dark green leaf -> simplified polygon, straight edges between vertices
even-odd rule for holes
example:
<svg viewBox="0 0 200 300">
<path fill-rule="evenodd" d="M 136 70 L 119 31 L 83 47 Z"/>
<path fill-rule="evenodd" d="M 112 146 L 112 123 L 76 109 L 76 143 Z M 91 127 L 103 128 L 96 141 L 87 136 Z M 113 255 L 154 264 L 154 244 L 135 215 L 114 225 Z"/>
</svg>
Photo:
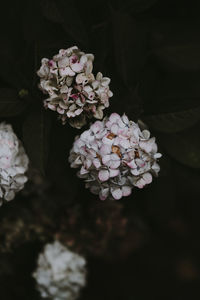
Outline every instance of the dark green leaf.
<svg viewBox="0 0 200 300">
<path fill-rule="evenodd" d="M 159 134 L 157 135 L 159 139 L 160 143 L 169 155 L 175 159 L 183 164 L 193 168 L 200 168 L 200 123 L 199 125 L 178 133 L 170 134 Z"/>
<path fill-rule="evenodd" d="M 23 128 L 23 141 L 28 155 L 33 166 L 38 169 L 43 173 L 44 173 L 48 157 L 49 144 L 51 124 L 51 118 L 48 112 L 45 111 L 42 107 L 41 110 L 36 112 L 32 112 L 27 118 L 24 123 Z"/>
<path fill-rule="evenodd" d="M 16 90 L 7 88 L 0 88 L 0 116 L 3 117 L 10 117 L 18 115 L 23 112 L 27 105 L 27 99 L 23 98 L 20 98 L 19 95 Z"/>
<path fill-rule="evenodd" d="M 149 127 L 157 131 L 167 133 L 173 133 L 181 131 L 192 126 L 200 120 L 200 107 L 196 107 L 185 111 L 176 112 L 172 113 L 166 113 L 149 116 L 144 117 L 143 119 L 147 124 Z"/>
</svg>

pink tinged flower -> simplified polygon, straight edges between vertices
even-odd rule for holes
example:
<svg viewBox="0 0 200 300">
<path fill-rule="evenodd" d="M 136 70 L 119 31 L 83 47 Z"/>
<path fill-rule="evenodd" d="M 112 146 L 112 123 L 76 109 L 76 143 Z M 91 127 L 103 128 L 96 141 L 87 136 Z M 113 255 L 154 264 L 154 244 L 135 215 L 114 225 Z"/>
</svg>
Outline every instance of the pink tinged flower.
<svg viewBox="0 0 200 300">
<path fill-rule="evenodd" d="M 82 62 L 81 64 L 78 58 L 78 56 L 74 55 L 72 56 L 71 56 L 69 60 L 71 69 L 75 72 L 78 73 L 82 71 L 83 69 L 83 67 Z"/>
<path fill-rule="evenodd" d="M 101 182 L 107 181 L 109 178 L 109 171 L 107 170 L 100 170 L 98 174 L 98 177 Z"/>
<path fill-rule="evenodd" d="M 64 114 L 65 112 L 65 110 L 59 107 L 57 107 L 57 112 L 60 114 Z"/>
<path fill-rule="evenodd" d="M 109 194 L 109 188 L 104 188 L 106 189 L 101 189 L 100 194 L 99 192 L 99 196 L 100 200 L 104 201 L 108 196 Z"/>
<path fill-rule="evenodd" d="M 110 178 L 112 178 L 118 176 L 120 172 L 119 169 L 111 169 L 110 168 L 109 173 Z"/>
<path fill-rule="evenodd" d="M 111 146 L 109 145 L 104 145 L 106 144 L 102 145 L 102 147 L 100 149 L 100 155 L 103 156 L 107 154 L 110 154 L 111 152 Z"/>
<path fill-rule="evenodd" d="M 141 189 L 142 188 L 147 184 L 150 184 L 152 181 L 152 175 L 149 173 L 145 173 L 141 176 L 143 177 L 141 178 L 137 181 L 135 185 L 139 188 Z"/>
<path fill-rule="evenodd" d="M 137 167 L 137 166 L 134 159 L 132 161 L 128 162 L 125 163 L 132 169 L 138 168 Z"/>
<path fill-rule="evenodd" d="M 82 166 L 80 172 L 81 176 L 82 175 L 89 173 L 89 171 Z"/>
<path fill-rule="evenodd" d="M 69 66 L 69 58 L 66 56 L 64 57 L 58 61 L 58 67 L 61 68 L 65 68 L 65 67 Z"/>
<path fill-rule="evenodd" d="M 122 190 L 119 188 L 111 188 L 111 193 L 114 199 L 117 200 L 121 199 L 123 195 Z"/>
<path fill-rule="evenodd" d="M 95 123 L 91 125 L 90 130 L 91 128 L 92 132 L 96 134 L 98 132 L 103 128 L 103 125 L 101 121 L 96 121 Z"/>
<path fill-rule="evenodd" d="M 133 189 L 129 186 L 123 186 L 122 188 L 122 192 L 123 196 L 129 196 L 131 194 L 132 190 Z"/>
<path fill-rule="evenodd" d="M 152 181 L 152 175 L 149 173 L 145 173 L 143 176 L 144 181 L 145 179 L 146 184 L 150 184 Z"/>
<path fill-rule="evenodd" d="M 92 163 L 93 162 L 89 159 L 86 159 L 84 163 L 85 168 L 88 169 L 91 167 Z"/>
<path fill-rule="evenodd" d="M 74 76 L 75 74 L 75 72 L 69 67 L 63 67 L 59 69 L 59 72 L 60 76 L 64 77 L 65 76 Z"/>
<path fill-rule="evenodd" d="M 98 158 L 97 158 L 93 160 L 93 164 L 97 170 L 98 169 L 101 167 L 101 164 Z"/>
<path fill-rule="evenodd" d="M 80 115 L 82 113 L 83 109 L 81 107 L 79 110 L 78 108 L 75 112 L 75 115 Z"/>
<path fill-rule="evenodd" d="M 117 123 L 118 120 L 120 120 L 120 116 L 116 113 L 112 113 L 109 118 L 109 119 L 111 122 L 112 123 Z"/>
<path fill-rule="evenodd" d="M 56 106 L 49 103 L 47 105 L 49 109 L 53 110 L 51 111 L 56 111 Z"/>
<path fill-rule="evenodd" d="M 150 153 L 152 150 L 155 143 L 155 139 L 154 137 L 146 141 L 141 141 L 139 145 L 140 145 L 141 149 L 143 149 L 145 152 Z"/>
<path fill-rule="evenodd" d="M 111 132 L 116 135 L 117 135 L 119 128 L 117 124 L 113 124 L 111 127 Z"/>
<path fill-rule="evenodd" d="M 130 147 L 130 143 L 129 140 L 122 138 L 121 138 L 119 143 L 120 143 L 121 146 L 125 149 L 129 148 Z"/>
</svg>

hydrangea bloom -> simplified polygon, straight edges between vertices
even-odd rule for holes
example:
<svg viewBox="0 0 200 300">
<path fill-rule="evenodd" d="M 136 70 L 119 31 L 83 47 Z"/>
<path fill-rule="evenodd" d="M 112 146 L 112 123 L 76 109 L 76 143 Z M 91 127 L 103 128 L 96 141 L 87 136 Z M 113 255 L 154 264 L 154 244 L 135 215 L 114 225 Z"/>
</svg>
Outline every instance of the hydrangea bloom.
<svg viewBox="0 0 200 300">
<path fill-rule="evenodd" d="M 104 76 L 99 72 L 96 76 L 92 73 L 94 56 L 91 54 L 86 54 L 82 52 L 75 46 L 65 50 L 61 49 L 58 54 L 51 59 L 43 58 L 41 62 L 42 64 L 37 74 L 41 78 L 40 81 L 39 87 L 43 92 L 49 96 L 44 102 L 45 107 L 57 112 L 64 125 L 67 119 L 72 127 L 81 128 L 86 122 L 86 117 L 90 118 L 94 117 L 101 120 L 103 116 L 103 109 L 109 106 L 109 98 L 113 95 L 109 88 L 110 79 Z"/>
<path fill-rule="evenodd" d="M 71 251 L 65 247 L 59 242 L 55 241 L 54 243 L 46 245 L 43 252 L 39 255 L 38 260 L 38 265 L 36 270 L 33 276 L 36 280 L 37 284 L 37 287 L 41 294 L 42 298 L 49 298 L 55 300 L 72 300 L 76 299 L 79 295 L 80 289 L 85 286 L 86 282 L 86 269 L 85 267 L 86 263 L 85 259 L 81 256 Z"/>
<path fill-rule="evenodd" d="M 93 194 L 98 194 L 101 200 L 105 200 L 107 197 L 118 200 L 124 196 L 130 196 L 133 187 L 143 188 L 146 184 L 150 184 L 152 180 L 152 174 L 157 175 L 160 169 L 157 163 L 157 159 L 161 157 L 161 153 L 157 153 L 157 147 L 154 137 L 150 138 L 150 132 L 147 130 L 141 130 L 138 124 L 128 120 L 126 114 L 121 117 L 116 113 L 113 113 L 102 121 L 97 121 L 91 126 L 89 130 L 84 131 L 75 141 L 69 157 L 69 161 L 72 168 L 79 168 L 78 176 L 85 179 L 86 185 Z"/>
<path fill-rule="evenodd" d="M 27 177 L 24 175 L 27 170 L 28 166 L 28 158 L 21 143 L 18 139 L 16 135 L 15 135 L 11 126 L 1 122 L 0 127 L 0 206 L 4 200 L 10 201 L 15 197 L 15 193 L 19 191 L 23 188 L 26 181 L 27 181 Z"/>
</svg>

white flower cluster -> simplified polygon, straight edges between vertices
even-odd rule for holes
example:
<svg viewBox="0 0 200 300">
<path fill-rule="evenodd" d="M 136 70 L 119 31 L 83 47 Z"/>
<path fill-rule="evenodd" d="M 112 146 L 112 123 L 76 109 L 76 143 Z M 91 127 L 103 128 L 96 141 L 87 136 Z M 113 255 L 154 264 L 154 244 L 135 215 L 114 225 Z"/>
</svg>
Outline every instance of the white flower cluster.
<svg viewBox="0 0 200 300">
<path fill-rule="evenodd" d="M 27 181 L 27 177 L 24 175 L 28 168 L 28 163 L 29 161 L 27 156 L 21 143 L 18 139 L 16 135 L 15 135 L 11 126 L 1 122 L 0 127 L 0 204 L 1 206 L 4 200 L 10 201 L 15 197 L 15 193 L 19 191 L 23 188 L 26 181 Z"/>
<path fill-rule="evenodd" d="M 96 76 L 92 73 L 94 56 L 91 54 L 86 54 L 82 52 L 75 46 L 64 50 L 65 49 L 61 49 L 58 54 L 54 56 L 51 60 L 44 58 L 42 60 L 42 64 L 37 74 L 41 78 L 39 87 L 44 93 L 50 95 L 44 102 L 45 107 L 57 112 L 64 125 L 67 119 L 72 127 L 80 128 L 86 124 L 86 117 L 90 118 L 93 117 L 97 119 L 103 119 L 103 109 L 109 106 L 109 98 L 113 95 L 109 88 L 110 79 L 104 76 L 99 72 Z"/>
<path fill-rule="evenodd" d="M 75 141 L 69 157 L 69 161 L 72 168 L 79 168 L 78 176 L 85 179 L 86 185 L 93 194 L 98 194 L 101 200 L 105 200 L 107 197 L 118 200 L 124 196 L 130 196 L 133 187 L 143 188 L 146 184 L 150 184 L 152 180 L 152 174 L 157 175 L 160 169 L 157 163 L 157 159 L 161 157 L 161 153 L 157 153 L 157 147 L 154 137 L 150 138 L 150 132 L 147 130 L 140 131 L 139 125 L 128 119 L 126 115 L 120 117 L 117 113 L 113 113 L 102 121 L 97 121 L 91 126 L 89 130 L 84 131 Z"/>
<path fill-rule="evenodd" d="M 54 243 L 46 245 L 43 252 L 39 255 L 38 260 L 38 265 L 36 271 L 32 274 L 37 283 L 37 287 L 43 298 L 49 298 L 55 300 L 75 300 L 79 295 L 81 288 L 85 286 L 86 282 L 86 263 L 85 259 L 81 256 L 71 251 L 65 247 L 59 242 L 55 241 Z"/>
</svg>

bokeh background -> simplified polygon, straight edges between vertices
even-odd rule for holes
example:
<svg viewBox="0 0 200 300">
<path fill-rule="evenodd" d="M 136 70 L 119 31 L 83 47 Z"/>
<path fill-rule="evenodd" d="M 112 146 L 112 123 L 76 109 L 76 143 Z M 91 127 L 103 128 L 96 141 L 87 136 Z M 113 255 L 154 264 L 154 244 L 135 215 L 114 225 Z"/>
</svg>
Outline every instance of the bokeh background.
<svg viewBox="0 0 200 300">
<path fill-rule="evenodd" d="M 88 261 L 88 286 L 83 290 L 80 300 L 132 300 L 157 299 L 168 300 L 199 299 L 200 267 L 200 239 L 199 235 L 200 221 L 200 79 L 200 5 L 197 1 L 161 0 L 74 1 L 68 0 L 21 0 L 5 2 L 1 8 L 0 85 L 0 120 L 11 123 L 15 131 L 22 141 L 31 161 L 29 173 L 30 180 L 23 191 L 12 202 L 4 204 L 0 209 L 0 296 L 2 300 L 25 299 L 35 300 L 40 298 L 31 275 L 36 266 L 36 259 L 44 244 L 58 238 L 70 248 L 86 256 Z M 76 172 L 70 168 L 67 160 L 74 138 L 80 132 L 68 125 L 62 126 L 56 119 L 55 114 L 44 110 L 42 106 L 43 95 L 37 88 L 38 80 L 36 72 L 40 65 L 41 58 L 53 56 L 61 48 L 65 48 L 76 45 L 85 52 L 95 54 L 95 71 L 100 71 L 111 79 L 111 89 L 114 94 L 110 101 L 110 107 L 106 112 L 126 113 L 132 121 L 143 120 L 157 139 L 159 150 L 163 155 L 159 162 L 161 167 L 160 176 L 149 186 L 141 190 L 135 189 L 130 197 L 114 202 L 102 202 L 85 190 L 83 182 L 76 178 Z"/>
</svg>

